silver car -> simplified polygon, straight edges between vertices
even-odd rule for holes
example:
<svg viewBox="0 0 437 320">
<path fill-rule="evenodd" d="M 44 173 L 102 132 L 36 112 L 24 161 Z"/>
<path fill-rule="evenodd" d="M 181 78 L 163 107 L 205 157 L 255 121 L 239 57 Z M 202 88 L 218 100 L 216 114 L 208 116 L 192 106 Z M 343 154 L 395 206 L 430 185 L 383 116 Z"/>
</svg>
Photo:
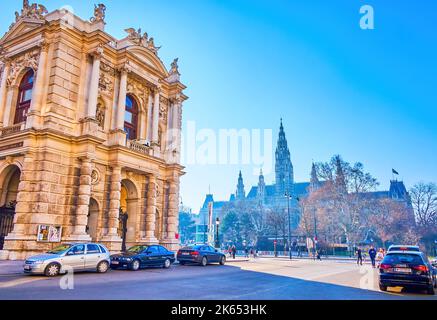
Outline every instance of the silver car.
<svg viewBox="0 0 437 320">
<path fill-rule="evenodd" d="M 77 271 L 94 270 L 100 273 L 104 273 L 109 269 L 110 263 L 110 254 L 107 248 L 100 244 L 92 243 L 67 243 L 59 246 L 45 254 L 38 255 L 30 257 L 25 261 L 24 268 L 24 273 L 39 274 L 43 274 L 47 276 L 53 277 L 71 270 L 75 272 Z"/>
</svg>

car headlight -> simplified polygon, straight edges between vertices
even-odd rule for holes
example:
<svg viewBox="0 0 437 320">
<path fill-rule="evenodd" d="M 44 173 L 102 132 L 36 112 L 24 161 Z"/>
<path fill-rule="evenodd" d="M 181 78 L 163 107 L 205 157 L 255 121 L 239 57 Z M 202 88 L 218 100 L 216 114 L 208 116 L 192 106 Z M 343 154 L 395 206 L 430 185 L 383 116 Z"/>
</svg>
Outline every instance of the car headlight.
<svg viewBox="0 0 437 320">
<path fill-rule="evenodd" d="M 133 260 L 130 258 L 125 258 L 125 261 L 131 262 Z"/>
</svg>

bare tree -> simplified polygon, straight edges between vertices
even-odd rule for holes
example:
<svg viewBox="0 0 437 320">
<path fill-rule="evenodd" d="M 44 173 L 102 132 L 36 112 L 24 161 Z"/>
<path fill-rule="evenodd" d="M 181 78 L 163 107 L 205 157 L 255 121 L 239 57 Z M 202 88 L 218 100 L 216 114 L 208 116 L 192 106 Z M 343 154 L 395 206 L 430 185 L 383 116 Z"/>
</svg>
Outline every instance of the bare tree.
<svg viewBox="0 0 437 320">
<path fill-rule="evenodd" d="M 319 198 L 324 199 L 323 204 L 324 210 L 330 214 L 329 225 L 331 232 L 336 229 L 340 230 L 346 238 L 349 247 L 361 240 L 366 230 L 367 221 L 366 216 L 371 199 L 365 193 L 375 189 L 378 184 L 377 180 L 368 173 L 364 171 L 364 167 L 360 162 L 356 163 L 352 166 L 338 155 L 336 155 L 328 162 L 315 164 L 318 176 L 324 180 L 323 186 L 319 189 Z"/>
<path fill-rule="evenodd" d="M 412 203 L 415 213 L 416 221 L 419 227 L 427 229 L 435 229 L 437 222 L 437 185 L 434 183 L 425 183 L 421 182 L 414 185 L 410 190 L 410 194 Z"/>
</svg>

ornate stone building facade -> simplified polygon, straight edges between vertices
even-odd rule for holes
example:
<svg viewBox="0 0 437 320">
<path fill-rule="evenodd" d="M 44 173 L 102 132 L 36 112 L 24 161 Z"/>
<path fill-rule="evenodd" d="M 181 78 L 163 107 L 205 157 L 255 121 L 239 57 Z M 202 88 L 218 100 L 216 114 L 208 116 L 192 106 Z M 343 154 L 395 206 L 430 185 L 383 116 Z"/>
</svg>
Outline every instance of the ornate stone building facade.
<svg viewBox="0 0 437 320">
<path fill-rule="evenodd" d="M 52 248 L 56 243 L 36 240 L 41 226 L 62 226 L 62 241 L 80 242 L 93 240 L 104 244 L 112 251 L 119 251 L 122 245 L 160 243 L 174 250 L 178 245 L 178 215 L 179 181 L 184 169 L 180 164 L 180 157 L 182 104 L 187 98 L 183 93 L 185 87 L 181 82 L 176 58 L 168 71 L 159 58 L 154 40 L 140 30 L 126 29 L 127 36 L 119 41 L 105 32 L 105 5 L 95 6 L 93 17 L 86 21 L 65 10 L 58 10 L 48 13 L 43 5 L 31 4 L 24 0 L 21 12 L 16 12 L 16 20 L 0 41 L 0 215 L 4 234 L 0 246 L 0 259 L 22 259 L 31 254 Z M 12 213 L 13 220 L 7 222 L 4 215 Z M 127 217 L 124 232 L 120 218 Z"/>
</svg>

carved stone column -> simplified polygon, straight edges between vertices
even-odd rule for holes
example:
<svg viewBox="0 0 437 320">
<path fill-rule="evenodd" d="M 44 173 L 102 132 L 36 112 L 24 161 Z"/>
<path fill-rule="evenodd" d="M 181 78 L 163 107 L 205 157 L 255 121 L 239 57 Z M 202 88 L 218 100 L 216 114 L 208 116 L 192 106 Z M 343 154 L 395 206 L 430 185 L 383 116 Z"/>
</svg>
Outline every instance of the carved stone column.
<svg viewBox="0 0 437 320">
<path fill-rule="evenodd" d="M 147 244 L 159 243 L 155 236 L 156 220 L 157 188 L 157 184 L 156 177 L 150 174 L 149 178 L 148 185 L 146 217 L 145 221 L 146 225 L 145 238 L 141 239 Z"/>
<path fill-rule="evenodd" d="M 167 222 L 167 237 L 164 241 L 167 246 L 172 249 L 177 249 L 179 243 L 179 239 L 176 239 L 176 235 L 178 232 L 178 227 L 179 223 L 178 219 L 179 209 L 179 177 L 172 179 L 169 183 L 169 204 Z"/>
<path fill-rule="evenodd" d="M 122 167 L 118 166 L 113 168 L 111 178 L 110 193 L 109 206 L 109 210 L 108 215 L 109 213 L 108 234 L 110 236 L 118 236 L 119 218 L 120 203 L 121 193 L 121 168 Z"/>
<path fill-rule="evenodd" d="M 147 126 L 146 124 L 147 129 L 146 136 L 149 141 L 152 141 L 152 137 L 153 115 L 153 98 L 152 91 L 150 91 L 148 97 L 147 117 Z"/>
<path fill-rule="evenodd" d="M 4 126 L 3 125 L 3 118 L 5 106 L 7 89 L 7 78 L 9 73 L 10 67 L 10 61 L 6 61 L 3 70 L 1 77 L 0 88 L 0 127 Z"/>
<path fill-rule="evenodd" d="M 86 233 L 86 227 L 88 223 L 88 218 L 89 208 L 91 193 L 91 185 L 92 163 L 91 159 L 87 158 L 82 158 L 82 162 L 80 170 L 80 174 L 79 183 L 77 205 L 76 210 L 74 230 L 73 234 L 70 236 L 75 240 L 90 241 L 91 237 Z"/>
<path fill-rule="evenodd" d="M 3 116 L 3 126 L 9 126 L 13 121 L 10 116 L 13 103 L 13 100 L 14 92 L 18 91 L 18 85 L 12 85 L 14 86 L 9 86 L 7 92 L 6 99 Z"/>
<path fill-rule="evenodd" d="M 124 121 L 125 109 L 127 90 L 127 78 L 129 70 L 130 69 L 126 66 L 120 69 L 120 83 L 118 101 L 117 110 L 116 125 L 116 129 L 119 130 L 124 130 Z"/>
<path fill-rule="evenodd" d="M 110 185 L 109 199 L 108 220 L 108 229 L 107 234 L 102 237 L 100 241 L 107 246 L 108 249 L 113 252 L 121 251 L 122 241 L 118 233 L 119 223 L 120 197 L 121 198 L 121 166 L 114 166 L 112 170 Z"/>
<path fill-rule="evenodd" d="M 34 127 L 37 121 L 36 117 L 40 115 L 43 92 L 44 92 L 45 84 L 47 76 L 46 68 L 49 45 L 46 41 L 42 41 L 39 46 L 40 46 L 40 53 L 37 72 L 32 93 L 32 99 L 29 111 L 27 115 L 26 128 Z"/>
<path fill-rule="evenodd" d="M 88 101 L 86 117 L 88 118 L 95 119 L 96 115 L 96 109 L 98 96 L 98 92 L 100 75 L 100 67 L 101 59 L 103 52 L 103 47 L 99 46 L 91 55 L 93 58 L 93 63 L 91 75 L 91 79 L 88 97 Z"/>
<path fill-rule="evenodd" d="M 159 139 L 159 118 L 160 98 L 160 91 L 159 86 L 156 91 L 155 90 L 153 109 L 153 117 L 152 136 L 152 142 L 154 143 L 158 143 Z"/>
</svg>

